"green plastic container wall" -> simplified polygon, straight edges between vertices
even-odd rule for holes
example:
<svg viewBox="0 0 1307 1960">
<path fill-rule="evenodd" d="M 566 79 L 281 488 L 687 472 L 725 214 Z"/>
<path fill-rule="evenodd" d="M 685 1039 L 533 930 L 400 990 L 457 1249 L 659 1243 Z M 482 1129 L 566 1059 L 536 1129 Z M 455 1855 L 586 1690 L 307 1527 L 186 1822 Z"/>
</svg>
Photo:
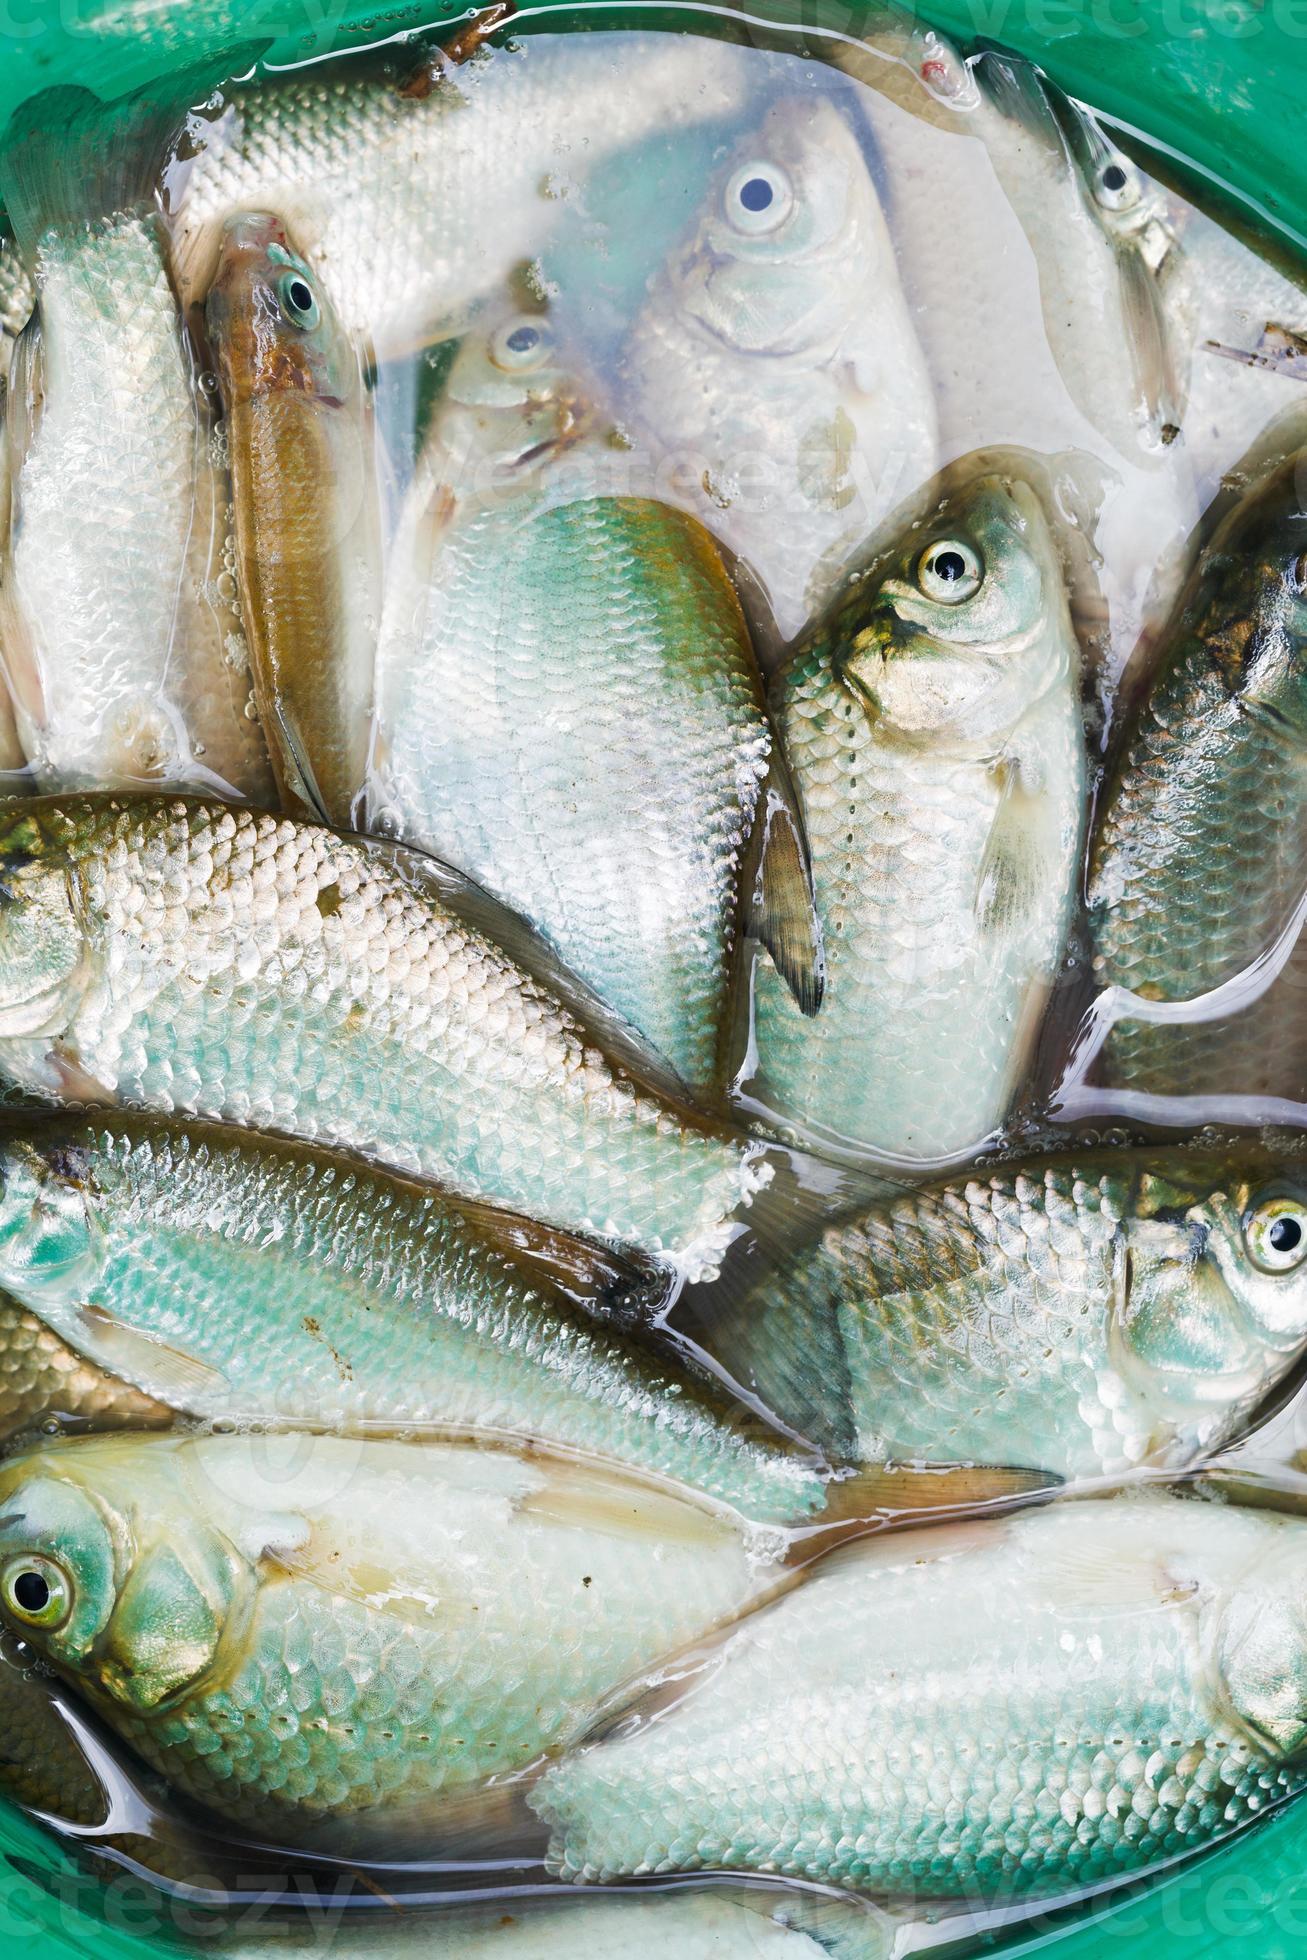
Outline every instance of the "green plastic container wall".
<svg viewBox="0 0 1307 1960">
<path fill-rule="evenodd" d="M 1134 133 L 1267 237 L 1307 253 L 1307 0 L 935 0 L 915 18 L 944 30 L 965 47 L 996 40 L 1040 62 L 1058 84 Z M 428 0 L 373 9 L 354 0 L 0 0 L 0 130 L 20 101 L 55 84 L 83 84 L 108 98 L 193 68 L 214 81 L 257 60 L 277 66 L 362 47 L 414 28 L 458 20 L 468 9 Z M 1299 1960 L 1307 1950 L 1307 1806 L 1296 1804 L 1222 1849 L 1110 1904 L 1089 1905 L 994 1942 L 994 1950 L 1086 1960 Z M 140 1882 L 125 1877 L 107 1889 L 34 1825 L 13 1811 L 0 1811 L 0 1953 L 25 1952 L 49 1960 L 153 1960 L 211 1949 L 212 1918 L 192 1910 L 159 1906 Z M 869 10 L 849 0 L 748 0 L 739 10 L 755 20 L 856 36 Z M 684 24 L 686 8 L 547 1 L 519 12 L 607 26 Z"/>
</svg>

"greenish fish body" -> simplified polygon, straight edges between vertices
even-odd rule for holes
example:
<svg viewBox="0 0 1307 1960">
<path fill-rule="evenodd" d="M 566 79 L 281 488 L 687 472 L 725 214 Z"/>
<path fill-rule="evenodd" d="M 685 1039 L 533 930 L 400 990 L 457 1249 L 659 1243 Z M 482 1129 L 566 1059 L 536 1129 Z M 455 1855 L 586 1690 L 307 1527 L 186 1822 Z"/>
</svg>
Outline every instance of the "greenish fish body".
<svg viewBox="0 0 1307 1960">
<path fill-rule="evenodd" d="M 1213 1092 L 1302 1094 L 1307 1075 L 1307 1026 L 1299 1010 L 1301 982 L 1266 988 L 1254 970 L 1294 927 L 1307 865 L 1307 516 L 1300 454 L 1281 465 L 1234 506 L 1201 554 L 1106 789 L 1092 849 L 1088 893 L 1098 981 L 1149 1003 L 1174 1006 L 1228 990 L 1222 1002 L 1196 1006 L 1192 1018 L 1152 1021 L 1132 1015 L 1129 999 L 1116 1001 L 1100 1067 L 1109 1083 L 1164 1095 Z"/>
<path fill-rule="evenodd" d="M 235 89 L 207 120 L 194 119 L 193 156 L 171 179 L 174 274 L 184 303 L 202 302 L 211 285 L 223 223 L 240 210 L 276 210 L 323 284 L 347 333 L 372 343 L 381 358 L 464 329 L 479 300 L 536 255 L 588 175 L 613 153 L 657 131 L 738 115 L 751 90 L 748 56 L 737 47 L 692 36 L 589 33 L 531 36 L 511 47 L 484 50 L 458 68 L 434 58 L 429 66 L 365 74 L 315 67 L 283 80 Z"/>
<path fill-rule="evenodd" d="M 810 848 L 827 972 L 822 1010 L 810 1021 L 798 1013 L 761 962 L 755 974 L 753 1088 L 767 1107 L 827 1147 L 914 1162 L 971 1152 L 1000 1125 L 1029 1057 L 1061 951 L 1074 888 L 1085 777 L 1075 649 L 1056 548 L 1038 500 L 1022 481 L 985 475 L 912 528 L 885 565 L 854 581 L 777 677 L 775 710 Z"/>
<path fill-rule="evenodd" d="M 670 1103 L 603 1048 L 567 1006 L 514 955 L 520 947 L 543 967 L 547 957 L 513 919 L 432 860 L 253 811 L 183 799 L 75 797 L 13 805 L 0 845 L 11 878 L 0 914 L 0 1066 L 39 1091 L 227 1120 L 340 1146 L 562 1227 L 646 1248 L 693 1274 L 711 1270 L 737 1228 L 732 1214 L 771 1178 L 762 1150 Z"/>
<path fill-rule="evenodd" d="M 229 1130 L 102 1114 L 29 1120 L 0 1143 L 0 1279 L 29 1310 L 0 1315 L 0 1427 L 27 1428 L 50 1408 L 99 1415 L 89 1391 L 101 1367 L 147 1410 L 157 1401 L 203 1419 L 356 1431 L 433 1429 L 505 1432 L 592 1453 L 693 1486 L 757 1519 L 795 1522 L 822 1509 L 825 1486 L 811 1459 L 746 1434 L 726 1403 L 649 1349 L 629 1345 L 603 1328 L 595 1310 L 638 1304 L 640 1279 L 613 1256 L 512 1215 L 453 1202 L 438 1191 L 309 1148 Z"/>
<path fill-rule="evenodd" d="M 740 1611 L 775 1575 L 730 1522 L 686 1499 L 579 1463 L 479 1449 L 332 1438 L 235 1436 L 92 1439 L 54 1446 L 9 1460 L 0 1476 L 0 1617 L 85 1696 L 114 1731 L 179 1792 L 257 1836 L 348 1856 L 414 1841 L 430 1846 L 443 1800 L 461 1814 L 490 1779 L 511 1778 L 582 1731 L 602 1701 L 635 1673 Z"/>
<path fill-rule="evenodd" d="M 398 833 L 467 873 L 535 924 L 566 965 L 653 1045 L 687 1086 L 708 1093 L 716 1086 L 752 833 L 766 818 L 775 744 L 743 614 L 713 539 L 694 518 L 644 497 L 569 493 L 566 484 L 602 486 L 612 452 L 574 436 L 588 414 L 577 385 L 561 371 L 546 321 L 511 315 L 459 353 L 399 531 L 406 561 L 389 592 L 379 669 L 383 805 Z"/>
<path fill-rule="evenodd" d="M 1307 1528 L 1299 1521 L 1168 1497 L 1056 1505 L 996 1524 L 897 1537 L 826 1563 L 806 1585 L 737 1628 L 673 1705 L 550 1768 L 531 1799 L 553 1830 L 551 1861 L 569 1879 L 719 1868 L 762 1871 L 898 1893 L 978 1897 L 1057 1892 L 1133 1873 L 1224 1836 L 1302 1786 L 1307 1730 Z"/>
<path fill-rule="evenodd" d="M 812 1245 L 782 1256 L 779 1268 L 741 1302 L 718 1346 L 733 1372 L 805 1435 L 849 1458 L 979 1462 L 1035 1466 L 1069 1479 L 1117 1474 L 1143 1466 L 1177 1470 L 1234 1439 L 1260 1402 L 1292 1370 L 1307 1340 L 1307 1150 L 1297 1137 L 1222 1153 L 1182 1148 L 1073 1153 L 978 1169 L 830 1227 Z"/>
</svg>

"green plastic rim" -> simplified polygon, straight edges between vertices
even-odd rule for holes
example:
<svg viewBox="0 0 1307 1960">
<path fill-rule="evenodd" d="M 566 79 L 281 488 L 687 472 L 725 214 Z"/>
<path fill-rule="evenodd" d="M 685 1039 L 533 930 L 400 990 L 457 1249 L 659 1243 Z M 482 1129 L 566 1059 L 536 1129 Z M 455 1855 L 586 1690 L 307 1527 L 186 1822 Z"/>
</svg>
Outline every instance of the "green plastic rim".
<svg viewBox="0 0 1307 1960">
<path fill-rule="evenodd" d="M 1133 134 L 1209 204 L 1215 201 L 1273 245 L 1307 257 L 1307 0 L 934 0 L 927 11 L 895 6 L 894 15 L 943 30 L 967 49 L 993 41 L 1038 61 L 1060 86 Z M 396 0 L 378 9 L 352 0 L 18 0 L 0 0 L 0 131 L 20 102 L 51 85 L 89 85 L 108 99 L 203 63 L 216 79 L 257 58 L 274 68 L 361 48 L 421 27 L 449 25 L 472 11 L 466 5 Z M 992 1940 L 1003 1952 L 1053 1954 L 1057 1960 L 1300 1960 L 1307 1951 L 1307 1808 L 1305 1801 L 1145 1886 Z M 53 1838 L 11 1808 L 0 1808 L 0 1952 L 48 1960 L 146 1960 L 206 1950 L 216 1929 L 212 1915 L 161 1900 L 128 1873 L 107 1884 L 81 1867 Z M 586 0 L 541 0 L 521 7 L 521 22 L 556 12 L 560 26 L 687 26 L 704 11 L 804 33 L 856 35 L 889 9 L 841 0 L 751 0 L 735 9 Z"/>
</svg>

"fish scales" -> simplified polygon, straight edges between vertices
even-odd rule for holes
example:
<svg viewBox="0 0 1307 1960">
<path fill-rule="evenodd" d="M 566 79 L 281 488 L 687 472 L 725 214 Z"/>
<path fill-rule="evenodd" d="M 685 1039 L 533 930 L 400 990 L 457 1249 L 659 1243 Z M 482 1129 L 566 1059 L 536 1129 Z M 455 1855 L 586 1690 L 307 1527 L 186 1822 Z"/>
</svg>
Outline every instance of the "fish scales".
<svg viewBox="0 0 1307 1960">
<path fill-rule="evenodd" d="M 826 1487 L 811 1460 L 746 1433 L 726 1408 L 667 1359 L 623 1343 L 569 1297 L 569 1281 L 586 1288 L 591 1261 L 600 1267 L 593 1307 L 638 1305 L 640 1275 L 607 1271 L 590 1246 L 534 1231 L 525 1220 L 463 1211 L 444 1194 L 317 1151 L 201 1126 L 102 1115 L 21 1123 L 0 1145 L 0 1269 L 34 1310 L 0 1318 L 0 1428 L 29 1427 L 51 1404 L 93 1417 L 116 1407 L 96 1364 L 123 1378 L 119 1396 L 140 1411 L 156 1409 L 145 1390 L 202 1419 L 351 1429 L 445 1427 L 524 1434 L 674 1477 L 756 1517 L 783 1522 L 821 1510 Z M 532 1264 L 514 1257 L 515 1240 L 538 1255 Z M 549 1256 L 567 1262 L 553 1279 Z"/>
<path fill-rule="evenodd" d="M 49 984 L 38 1033 L 1 1038 L 5 1066 L 28 1085 L 80 1099 L 90 1081 L 120 1103 L 223 1119 L 342 1146 L 564 1227 L 639 1245 L 696 1272 L 710 1270 L 734 1231 L 730 1215 L 769 1179 L 761 1148 L 679 1111 L 612 1063 L 575 1016 L 457 908 L 465 890 L 428 860 L 252 811 L 183 800 L 90 798 L 28 804 L 7 838 L 25 864 L 7 919 L 21 937 L 28 901 L 62 914 L 57 956 L 47 916 L 32 945 L 38 967 L 62 956 L 63 975 Z"/>
<path fill-rule="evenodd" d="M 471 1796 L 490 1778 L 512 1777 L 581 1731 L 604 1696 L 684 1642 L 703 1635 L 768 1587 L 770 1571 L 731 1523 L 669 1490 L 655 1490 L 599 1469 L 502 1451 L 329 1438 L 275 1438 L 91 1439 L 6 1464 L 2 1610 L 141 1757 L 190 1798 L 275 1843 L 360 1852 L 431 1842 L 443 1801 Z M 24 1607 L 23 1569 L 67 1593 L 73 1610 L 49 1628 Z"/>
<path fill-rule="evenodd" d="M 1088 893 L 1098 979 L 1152 1001 L 1187 1001 L 1231 983 L 1271 950 L 1301 902 L 1307 860 L 1307 606 L 1303 597 L 1307 526 L 1293 457 L 1236 504 L 1205 549 L 1176 612 L 1154 681 L 1141 703 L 1111 777 L 1091 856 Z M 1108 1079 L 1160 1093 L 1273 1090 L 1297 1092 L 1304 1059 L 1293 1012 L 1298 990 L 1288 987 L 1250 1014 L 1174 1026 L 1131 1021 L 1127 1007 L 1107 1039 Z"/>
<path fill-rule="evenodd" d="M 538 925 L 566 964 L 648 1039 L 689 1086 L 708 1090 L 716 1078 L 740 902 L 744 852 L 766 776 L 772 739 L 741 611 L 710 538 L 691 518 L 642 499 L 589 498 L 549 509 L 491 508 L 455 525 L 440 553 L 417 644 L 392 643 L 385 711 L 389 737 L 388 783 L 409 837 L 462 868 Z"/>
<path fill-rule="evenodd" d="M 1234 1151 L 1224 1160 L 1186 1149 L 1065 1154 L 1019 1166 L 986 1168 L 912 1193 L 826 1230 L 811 1244 L 791 1250 L 729 1313 L 717 1346 L 728 1365 L 813 1440 L 850 1458 L 1023 1463 L 1070 1478 L 1117 1474 L 1145 1463 L 1178 1469 L 1233 1438 L 1259 1402 L 1296 1362 L 1307 1330 L 1307 1216 L 1302 1148 L 1287 1136 L 1268 1150 Z M 1275 1251 L 1276 1224 L 1293 1243 Z"/>
<path fill-rule="evenodd" d="M 648 1723 L 585 1749 L 547 1772 L 531 1801 L 553 1828 L 550 1862 L 568 1880 L 726 1867 L 921 1896 L 1011 1897 L 1098 1883 L 1206 1844 L 1251 1820 L 1303 1784 L 1301 1702 L 1287 1711 L 1276 1666 L 1300 1689 L 1305 1659 L 1297 1609 L 1303 1574 L 1299 1524 L 1156 1497 L 1142 1502 L 1052 1507 L 997 1526 L 901 1539 L 862 1559 L 844 1558 L 731 1634 L 697 1682 Z"/>
<path fill-rule="evenodd" d="M 201 146 L 179 181 L 173 205 L 174 265 L 184 300 L 202 299 L 211 280 L 222 223 L 243 208 L 277 210 L 326 287 L 347 332 L 391 355 L 463 330 L 480 299 L 536 253 L 586 176 L 610 153 L 656 129 L 683 127 L 739 113 L 751 89 L 747 61 L 737 47 L 674 35 L 546 36 L 483 53 L 425 89 L 406 87 L 405 75 L 304 75 L 235 91 L 201 135 Z"/>
</svg>

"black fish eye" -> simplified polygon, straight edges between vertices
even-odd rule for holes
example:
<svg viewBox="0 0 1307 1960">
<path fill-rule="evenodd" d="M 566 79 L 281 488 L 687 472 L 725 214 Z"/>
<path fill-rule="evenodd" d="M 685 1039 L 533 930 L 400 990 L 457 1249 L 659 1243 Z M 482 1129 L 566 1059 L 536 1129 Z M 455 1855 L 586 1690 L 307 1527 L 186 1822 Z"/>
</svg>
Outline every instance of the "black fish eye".
<svg viewBox="0 0 1307 1960">
<path fill-rule="evenodd" d="M 766 210 L 773 201 L 775 193 L 772 185 L 764 177 L 751 177 L 740 187 L 739 198 L 744 208 L 751 212 L 760 212 Z"/>
<path fill-rule="evenodd" d="M 967 568 L 961 554 L 955 551 L 944 551 L 937 554 L 931 564 L 936 575 L 947 583 L 954 583 L 965 576 Z"/>
<path fill-rule="evenodd" d="M 1270 1227 L 1267 1235 L 1270 1244 L 1275 1251 L 1282 1253 L 1293 1252 L 1302 1243 L 1303 1233 L 1302 1226 L 1295 1218 L 1284 1216 L 1275 1220 Z"/>
<path fill-rule="evenodd" d="M 17 1575 L 12 1584 L 13 1596 L 16 1604 L 26 1613 L 41 1614 L 50 1602 L 51 1590 L 46 1579 L 38 1571 L 28 1570 Z"/>
<path fill-rule="evenodd" d="M 301 311 L 310 311 L 313 301 L 313 295 L 306 282 L 295 278 L 289 284 L 287 290 L 291 304 Z"/>
<path fill-rule="evenodd" d="M 530 351 L 538 344 L 540 336 L 537 329 L 528 325 L 521 325 L 508 334 L 506 344 L 515 353 L 524 353 Z"/>
<path fill-rule="evenodd" d="M 1102 175 L 1102 181 L 1105 188 L 1112 192 L 1118 192 L 1124 189 L 1128 181 L 1125 170 L 1118 164 L 1112 163 L 1105 168 Z"/>
</svg>

